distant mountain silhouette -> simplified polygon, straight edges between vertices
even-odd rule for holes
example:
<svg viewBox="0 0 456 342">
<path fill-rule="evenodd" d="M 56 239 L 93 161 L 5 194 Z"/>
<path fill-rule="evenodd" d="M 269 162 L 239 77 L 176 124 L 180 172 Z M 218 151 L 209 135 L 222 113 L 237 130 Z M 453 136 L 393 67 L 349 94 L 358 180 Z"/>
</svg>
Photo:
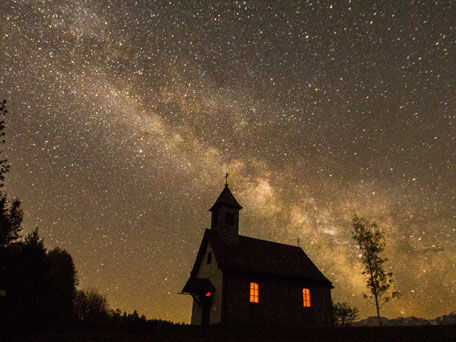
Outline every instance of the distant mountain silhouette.
<svg viewBox="0 0 456 342">
<path fill-rule="evenodd" d="M 401 317 L 394 319 L 388 319 L 384 317 L 381 317 L 381 321 L 383 326 L 412 326 L 435 325 L 456 325 L 456 311 L 446 315 L 444 315 L 431 320 L 421 318 L 411 317 Z M 357 322 L 353 325 L 360 326 L 378 326 L 378 321 L 376 316 L 372 316 Z"/>
</svg>

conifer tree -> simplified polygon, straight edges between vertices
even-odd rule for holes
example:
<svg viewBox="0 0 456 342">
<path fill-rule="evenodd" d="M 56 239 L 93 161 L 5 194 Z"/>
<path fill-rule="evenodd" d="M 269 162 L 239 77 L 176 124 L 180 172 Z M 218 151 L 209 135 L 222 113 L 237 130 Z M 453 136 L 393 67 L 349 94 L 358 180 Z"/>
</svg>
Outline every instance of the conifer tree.
<svg viewBox="0 0 456 342">
<path fill-rule="evenodd" d="M 14 199 L 11 204 L 8 202 L 6 193 L 2 189 L 4 185 L 5 176 L 9 170 L 8 160 L 3 155 L 3 150 L 0 149 L 0 248 L 5 247 L 17 239 L 18 239 L 21 228 L 23 214 L 20 206 L 20 202 L 18 199 Z M 4 135 L 5 123 L 3 119 L 0 119 L 0 145 L 6 144 L 5 143 Z M 6 108 L 6 102 L 4 99 L 0 106 L 0 116 L 5 116 L 8 112 Z"/>
</svg>

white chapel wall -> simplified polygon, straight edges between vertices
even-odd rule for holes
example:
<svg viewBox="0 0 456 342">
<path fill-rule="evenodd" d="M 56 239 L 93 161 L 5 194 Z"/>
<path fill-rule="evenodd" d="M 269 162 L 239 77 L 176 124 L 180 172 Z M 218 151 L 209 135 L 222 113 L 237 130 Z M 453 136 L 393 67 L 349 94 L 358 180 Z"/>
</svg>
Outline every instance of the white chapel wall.
<svg viewBox="0 0 456 342">
<path fill-rule="evenodd" d="M 204 278 L 209 279 L 216 289 L 212 299 L 212 306 L 210 316 L 210 324 L 220 323 L 221 321 L 222 290 L 222 286 L 223 276 L 222 270 L 218 268 L 217 262 L 213 250 L 208 242 L 204 256 L 201 263 L 197 274 L 197 278 L 205 279 Z M 210 264 L 207 264 L 207 259 L 208 253 L 212 253 L 212 260 Z M 192 323 L 194 321 L 192 317 Z"/>
</svg>

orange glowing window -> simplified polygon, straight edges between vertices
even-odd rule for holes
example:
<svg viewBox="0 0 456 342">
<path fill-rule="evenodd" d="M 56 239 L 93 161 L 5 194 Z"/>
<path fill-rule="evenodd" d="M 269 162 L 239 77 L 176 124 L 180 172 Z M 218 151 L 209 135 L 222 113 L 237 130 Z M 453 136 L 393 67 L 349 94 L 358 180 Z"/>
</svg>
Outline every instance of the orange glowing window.
<svg viewBox="0 0 456 342">
<path fill-rule="evenodd" d="M 303 306 L 305 307 L 309 307 L 311 306 L 310 295 L 310 290 L 306 288 L 304 288 L 303 291 Z"/>
<path fill-rule="evenodd" d="M 258 283 L 251 282 L 250 285 L 250 302 L 253 303 L 259 303 L 259 287 Z"/>
</svg>

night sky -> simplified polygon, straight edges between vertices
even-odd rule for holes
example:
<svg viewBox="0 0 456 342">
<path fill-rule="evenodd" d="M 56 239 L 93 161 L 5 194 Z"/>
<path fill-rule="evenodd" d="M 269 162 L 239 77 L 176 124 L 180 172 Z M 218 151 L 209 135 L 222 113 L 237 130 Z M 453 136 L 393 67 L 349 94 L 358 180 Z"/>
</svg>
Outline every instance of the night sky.
<svg viewBox="0 0 456 342">
<path fill-rule="evenodd" d="M 192 298 L 178 294 L 187 280 L 204 231 L 210 225 L 209 209 L 223 188 L 225 171 L 230 173 L 230 187 L 241 205 L 240 234 L 290 244 L 299 244 L 334 285 L 333 302 L 348 302 L 360 309 L 361 317 L 375 315 L 375 306 L 361 297 L 366 291 L 359 255 L 351 235 L 351 219 L 355 213 L 377 222 L 386 234 L 386 252 L 401 298 L 383 306 L 386 317 L 409 316 L 432 318 L 456 310 L 456 5 L 454 1 L 120 1 L 4 1 L 0 2 L 1 31 L 0 96 L 8 101 L 6 153 L 12 167 L 5 183 L 9 196 L 17 196 L 23 201 L 25 233 L 38 226 L 46 246 L 66 248 L 74 258 L 81 288 L 95 287 L 107 296 L 112 308 L 138 312 L 149 317 L 189 322 Z"/>
</svg>

